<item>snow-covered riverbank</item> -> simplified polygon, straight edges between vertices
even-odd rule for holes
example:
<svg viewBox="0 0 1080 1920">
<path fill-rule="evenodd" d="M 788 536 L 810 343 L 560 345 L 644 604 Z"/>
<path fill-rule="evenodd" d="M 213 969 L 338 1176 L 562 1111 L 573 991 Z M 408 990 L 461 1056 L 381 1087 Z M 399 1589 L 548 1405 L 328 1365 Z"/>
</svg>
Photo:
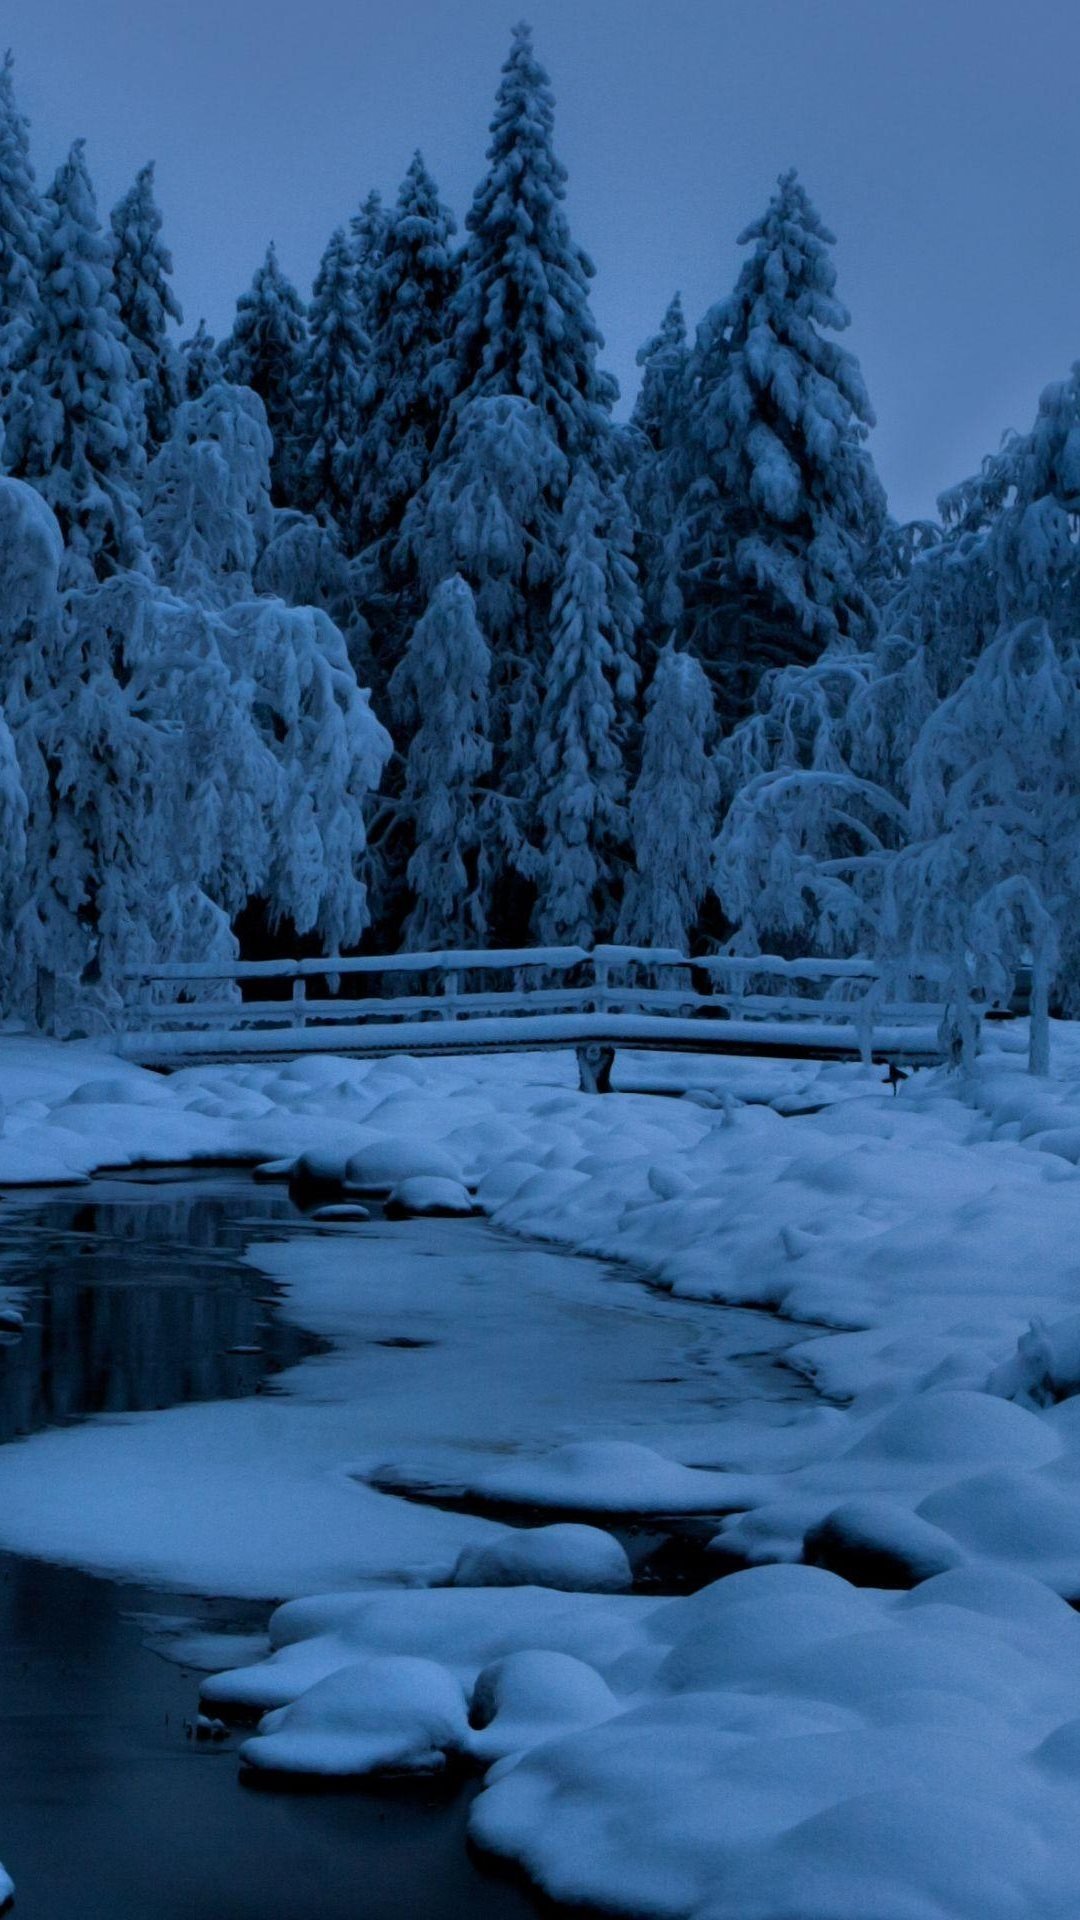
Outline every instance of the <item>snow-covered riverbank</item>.
<svg viewBox="0 0 1080 1920">
<path fill-rule="evenodd" d="M 1080 1704 L 1060 1675 L 1080 1664 L 1080 1623 L 1063 1601 L 1080 1594 L 1080 1319 L 1080 1264 L 1074 1251 L 1080 1151 L 1080 1035 L 1058 1032 L 1054 1078 L 1030 1080 L 1016 1028 L 998 1037 L 970 1083 L 921 1074 L 894 1098 L 864 1069 L 722 1062 L 695 1066 L 699 1098 L 583 1097 L 557 1055 L 497 1061 L 352 1063 L 322 1055 L 279 1067 L 192 1069 L 165 1080 L 122 1067 L 94 1048 L 2 1042 L 0 1180 L 78 1178 L 98 1165 L 180 1158 L 295 1159 L 328 1182 L 423 1170 L 468 1182 L 497 1226 L 633 1265 L 658 1293 L 582 1273 L 558 1307 L 541 1255 L 505 1242 L 506 1274 L 464 1257 L 452 1297 L 439 1297 L 389 1239 L 336 1230 L 299 1275 L 294 1247 L 255 1249 L 257 1262 L 294 1287 L 296 1311 L 339 1348 L 300 1370 L 296 1403 L 244 1402 L 53 1432 L 0 1453 L 0 1543 L 125 1573 L 246 1593 L 398 1582 L 394 1595 L 299 1603 L 277 1620 L 285 1653 L 221 1688 L 282 1712 L 249 1751 L 253 1764 L 360 1766 L 390 1746 L 407 1765 L 439 1754 L 504 1755 L 473 1818 L 481 1842 L 520 1861 L 552 1892 L 650 1913 L 787 1920 L 810 1891 L 827 1920 L 1065 1914 L 1080 1775 L 1072 1729 Z M 654 1600 L 442 1587 L 404 1594 L 399 1582 L 447 1578 L 457 1552 L 497 1538 L 494 1522 L 393 1500 L 388 1483 L 586 1514 L 715 1512 L 720 1549 L 742 1561 L 820 1562 L 739 1573 L 690 1600 Z M 829 1399 L 742 1407 L 722 1385 L 731 1350 L 707 1331 L 717 1301 L 764 1307 L 806 1324 L 786 1353 Z M 366 1341 L 438 1328 L 452 1355 L 410 1352 L 415 1394 L 387 1367 L 362 1405 L 347 1372 L 359 1321 Z M 699 1317 L 698 1394 L 673 1386 L 664 1344 L 687 1311 Z M 636 1323 L 625 1349 L 590 1324 L 588 1287 L 618 1284 Z M 865 1591 L 881 1581 L 922 1581 L 909 1600 Z M 662 1064 L 625 1061 L 625 1077 L 664 1076 Z M 421 1256 L 426 1226 L 406 1229 Z"/>
</svg>

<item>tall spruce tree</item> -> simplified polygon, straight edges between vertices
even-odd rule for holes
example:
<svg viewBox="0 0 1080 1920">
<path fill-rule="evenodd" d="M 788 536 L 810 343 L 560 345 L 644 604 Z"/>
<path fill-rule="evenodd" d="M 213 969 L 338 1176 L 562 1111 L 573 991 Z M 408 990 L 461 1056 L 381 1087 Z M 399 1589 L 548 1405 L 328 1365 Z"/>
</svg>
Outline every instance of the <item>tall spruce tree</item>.
<svg viewBox="0 0 1080 1920">
<path fill-rule="evenodd" d="M 564 559 L 552 606 L 552 646 L 536 737 L 537 810 L 541 835 L 538 896 L 534 916 L 535 930 L 542 941 L 590 945 L 596 936 L 613 932 L 617 879 L 626 837 L 623 743 L 637 676 L 631 652 L 639 613 L 632 563 L 606 522 L 606 504 L 598 484 L 586 468 L 573 481 L 565 504 L 560 544 Z"/>
<path fill-rule="evenodd" d="M 542 410 L 561 449 L 570 457 L 584 456 L 601 463 L 607 456 L 610 409 L 618 393 L 613 379 L 599 370 L 595 359 L 603 341 L 589 307 L 588 287 L 596 269 L 572 238 L 565 210 L 566 171 L 553 152 L 554 100 L 548 76 L 534 54 L 529 27 L 518 25 L 502 72 L 487 154 L 488 167 L 468 214 L 461 287 L 454 304 L 453 356 L 456 362 L 456 410 L 480 395 L 519 394 Z"/>
<path fill-rule="evenodd" d="M 179 325 L 184 317 L 170 283 L 173 259 L 160 237 L 163 220 L 155 197 L 153 162 L 140 169 L 131 188 L 112 211 L 111 222 L 115 242 L 114 285 L 134 365 L 142 386 L 147 451 L 153 453 L 169 434 L 173 412 L 182 394 L 179 356 L 167 329 L 170 320 Z"/>
<path fill-rule="evenodd" d="M 366 548 L 377 575 L 376 591 L 401 590 L 407 583 L 393 573 L 390 545 L 398 533 L 405 509 L 426 478 L 447 411 L 447 335 L 450 310 L 459 279 L 453 241 L 455 223 L 418 151 L 412 160 L 384 234 L 381 263 L 372 280 L 369 313 L 371 356 L 367 371 L 362 432 L 356 447 L 353 478 L 352 545 Z"/>
<path fill-rule="evenodd" d="M 36 321 L 38 304 L 38 279 L 41 263 L 43 210 L 30 159 L 28 122 L 18 109 L 14 93 L 13 57 L 9 51 L 0 70 L 0 409 L 4 406 L 14 368 L 27 335 Z"/>
<path fill-rule="evenodd" d="M 638 350 L 635 361 L 642 369 L 642 379 L 631 415 L 631 425 L 643 435 L 656 453 L 670 450 L 678 408 L 680 392 L 688 358 L 687 331 L 681 295 L 677 291 L 664 314 L 659 331 Z"/>
<path fill-rule="evenodd" d="M 686 953 L 711 882 L 713 837 L 718 823 L 719 785 L 713 752 L 715 717 L 711 688 L 700 664 L 692 655 L 668 647 L 660 654 L 647 696 L 640 769 L 630 800 L 629 812 L 634 864 L 627 876 L 617 938 L 628 943 L 675 948 Z"/>
<path fill-rule="evenodd" d="M 411 845 L 406 876 L 412 903 L 403 926 L 403 943 L 416 950 L 482 944 L 486 934 L 491 865 L 485 830 L 486 795 L 482 786 L 492 761 L 488 730 L 489 648 L 478 625 L 473 597 L 466 583 L 456 574 L 442 582 L 414 631 L 389 687 L 392 709 L 409 738 L 399 813 Z"/>
<path fill-rule="evenodd" d="M 180 357 L 181 399 L 198 399 L 211 387 L 225 378 L 220 351 L 208 328 L 204 318 L 200 318 L 194 334 L 181 344 Z"/>
<path fill-rule="evenodd" d="M 848 326 L 849 315 L 836 296 L 830 235 L 793 172 L 783 175 L 765 215 L 744 230 L 739 242 L 752 247 L 731 297 L 712 309 L 701 326 L 689 363 L 678 466 L 681 496 L 672 538 L 672 558 L 682 602 L 681 632 L 715 681 L 725 721 L 747 710 L 763 668 L 811 660 L 836 641 L 861 641 L 873 632 L 875 612 L 864 582 L 883 526 L 884 500 L 865 441 L 874 418 L 857 361 L 830 336 Z"/>
<path fill-rule="evenodd" d="M 309 345 L 303 373 L 299 406 L 303 452 L 302 494 L 306 505 L 322 517 L 328 516 L 337 528 L 344 528 L 352 510 L 356 449 L 366 365 L 371 347 L 360 314 L 355 257 L 342 228 L 331 236 L 316 276 L 308 318 Z"/>
<path fill-rule="evenodd" d="M 688 358 L 687 333 L 681 297 L 677 292 L 663 317 L 660 329 L 637 353 L 637 363 L 643 368 L 642 380 L 632 413 L 628 436 L 628 493 L 637 526 L 635 552 L 643 598 L 643 635 L 654 648 L 663 644 L 674 609 L 669 591 L 667 543 L 674 512 L 674 459 Z"/>
<path fill-rule="evenodd" d="M 294 286 L 280 267 L 273 242 L 248 291 L 239 297 L 233 329 L 222 355 L 227 377 L 237 384 L 249 386 L 262 398 L 275 449 L 271 469 L 275 502 L 280 505 L 295 505 L 301 488 L 302 442 L 300 403 L 307 338 L 304 306 Z"/>
<path fill-rule="evenodd" d="M 384 241 L 389 218 L 378 189 L 371 189 L 350 221 L 350 241 L 357 274 L 357 281 L 362 317 L 366 324 L 371 287 L 382 260 Z"/>
<path fill-rule="evenodd" d="M 493 651 L 492 723 L 500 844 L 492 862 L 537 873 L 537 845 L 549 832 L 539 818 L 536 732 L 555 640 L 552 594 L 571 560 L 564 506 L 575 475 L 588 481 L 599 521 L 613 527 L 625 523 L 626 503 L 614 495 L 616 464 L 610 413 L 616 385 L 596 365 L 601 339 L 587 301 L 592 264 L 571 237 L 565 209 L 566 175 L 553 150 L 554 107 L 550 84 L 533 51 L 527 27 L 516 28 L 498 91 L 485 172 L 470 209 L 448 354 L 450 404 L 428 477 L 404 515 L 398 563 L 414 567 L 426 594 L 450 571 L 460 572 L 475 592 L 480 625 Z M 520 938 L 529 908 L 512 886 L 495 912 L 500 936 Z"/>
<path fill-rule="evenodd" d="M 46 208 L 38 310 L 15 363 L 3 457 L 9 473 L 34 485 L 53 508 L 66 542 L 65 577 L 80 583 L 144 563 L 138 492 L 144 460 L 142 411 L 138 383 L 112 282 L 113 244 L 101 228 L 82 141 L 77 141 L 56 175 Z"/>
</svg>

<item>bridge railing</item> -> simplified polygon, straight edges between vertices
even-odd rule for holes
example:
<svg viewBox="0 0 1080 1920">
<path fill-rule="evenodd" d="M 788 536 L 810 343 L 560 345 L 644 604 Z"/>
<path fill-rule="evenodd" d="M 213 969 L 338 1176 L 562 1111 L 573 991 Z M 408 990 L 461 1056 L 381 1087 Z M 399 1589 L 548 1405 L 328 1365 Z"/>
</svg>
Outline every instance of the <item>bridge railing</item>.
<svg viewBox="0 0 1080 1920">
<path fill-rule="evenodd" d="M 638 1014 L 706 1019 L 837 1022 L 869 1033 L 880 1024 L 932 1026 L 940 1016 L 943 971 L 930 962 L 888 975 L 871 959 L 787 958 L 769 955 L 689 957 L 675 950 L 601 944 L 593 948 L 567 947 L 443 951 L 324 959 L 174 963 L 128 969 L 124 978 L 124 1008 L 119 1024 L 124 1031 L 226 1031 L 257 1027 L 299 1030 L 320 1025 L 467 1020 L 492 1015 L 520 1017 L 567 1013 Z"/>
</svg>

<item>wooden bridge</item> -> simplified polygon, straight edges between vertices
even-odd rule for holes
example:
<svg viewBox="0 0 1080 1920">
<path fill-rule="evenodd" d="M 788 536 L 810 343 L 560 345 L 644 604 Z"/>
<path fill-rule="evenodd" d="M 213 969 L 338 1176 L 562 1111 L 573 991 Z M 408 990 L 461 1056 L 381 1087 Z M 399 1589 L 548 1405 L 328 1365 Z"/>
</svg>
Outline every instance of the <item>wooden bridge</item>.
<svg viewBox="0 0 1080 1920">
<path fill-rule="evenodd" d="M 616 1048 L 923 1065 L 940 1061 L 940 978 L 929 968 L 889 980 L 871 960 L 724 956 L 692 959 L 674 950 L 602 945 L 590 950 L 576 947 L 374 955 L 351 958 L 159 965 L 131 970 L 126 977 L 123 1011 L 114 1024 L 114 1045 L 128 1060 L 161 1069 L 188 1063 L 287 1058 L 305 1051 L 327 1051 L 357 1057 L 574 1049 L 585 1088 L 605 1090 Z"/>
</svg>

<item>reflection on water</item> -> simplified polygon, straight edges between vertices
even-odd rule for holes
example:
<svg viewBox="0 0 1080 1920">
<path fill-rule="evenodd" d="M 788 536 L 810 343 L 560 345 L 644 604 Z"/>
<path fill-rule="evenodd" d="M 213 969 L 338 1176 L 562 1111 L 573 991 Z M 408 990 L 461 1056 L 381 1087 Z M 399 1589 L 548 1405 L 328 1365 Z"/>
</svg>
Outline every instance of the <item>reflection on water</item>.
<svg viewBox="0 0 1080 1920">
<path fill-rule="evenodd" d="M 465 1847 L 467 1796 L 421 1785 L 407 1793 L 287 1796 L 246 1792 L 238 1785 L 234 1743 L 199 1745 L 186 1736 L 197 1707 L 198 1678 L 150 1652 L 136 1616 L 186 1614 L 193 1625 L 215 1630 L 263 1628 L 267 1609 L 150 1593 L 6 1554 L 0 1556 L 0 1856 L 16 1880 L 18 1920 L 191 1920 L 467 1920 L 526 1920 L 538 1910 L 527 1894 L 478 1868 Z M 312 1228 L 283 1192 L 222 1172 L 100 1180 L 85 1190 L 10 1202 L 0 1214 L 0 1279 L 26 1288 L 24 1335 L 0 1347 L 0 1439 L 93 1412 L 148 1409 L 184 1401 L 265 1391 L 274 1373 L 320 1347 L 314 1338 L 276 1319 L 268 1278 L 241 1263 L 250 1241 Z"/>
<path fill-rule="evenodd" d="M 91 1196 L 69 1192 L 32 1204 L 11 1206 L 0 1226 L 0 1279 L 24 1287 L 25 1328 L 18 1337 L 0 1339 L 0 1442 L 93 1413 L 150 1410 L 197 1400 L 239 1397 L 266 1390 L 274 1375 L 321 1347 L 315 1338 L 279 1319 L 272 1311 L 272 1283 L 242 1262 L 243 1249 L 257 1235 L 292 1229 L 303 1219 L 284 1192 L 221 1173 L 165 1184 L 134 1178 L 96 1182 Z"/>
</svg>

